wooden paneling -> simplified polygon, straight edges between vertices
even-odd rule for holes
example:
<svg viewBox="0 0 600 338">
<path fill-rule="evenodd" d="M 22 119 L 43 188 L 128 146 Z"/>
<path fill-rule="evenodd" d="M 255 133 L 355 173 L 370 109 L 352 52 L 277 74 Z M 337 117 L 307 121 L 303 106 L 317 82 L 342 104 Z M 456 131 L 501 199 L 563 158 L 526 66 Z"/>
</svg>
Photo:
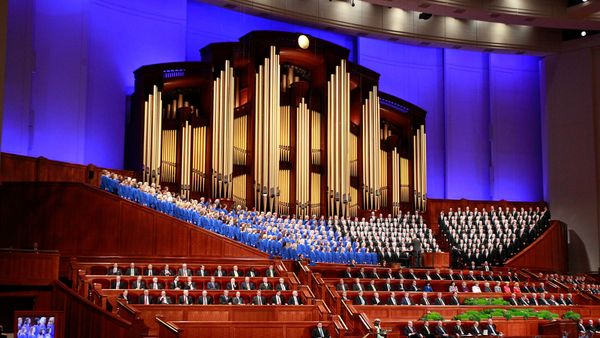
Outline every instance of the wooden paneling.
<svg viewBox="0 0 600 338">
<path fill-rule="evenodd" d="M 0 279 L 0 285 L 48 285 L 58 279 L 59 259 L 59 253 L 36 252 L 32 251 L 25 252 L 5 251 L 0 251 Z"/>
<path fill-rule="evenodd" d="M 48 249 L 59 250 L 62 255 L 79 256 L 108 256 L 112 255 L 133 256 L 139 255 L 171 257 L 184 256 L 191 257 L 205 257 L 268 258 L 267 254 L 232 240 L 148 208 L 140 206 L 94 187 L 79 183 L 19 182 L 7 182 L 0 186 L 0 218 L 6 226 L 0 227 L 0 247 L 30 248 L 34 242 L 39 242 L 39 249 Z"/>
<path fill-rule="evenodd" d="M 559 221 L 551 221 L 551 225 L 540 237 L 525 249 L 505 263 L 505 266 L 513 268 L 525 268 L 542 271 L 566 273 L 568 268 L 567 228 L 565 224 Z"/>
<path fill-rule="evenodd" d="M 425 267 L 444 268 L 449 268 L 449 253 L 445 252 L 433 252 L 431 253 L 423 253 L 423 264 Z"/>
<path fill-rule="evenodd" d="M 227 322 L 194 322 L 172 321 L 172 324 L 181 330 L 178 336 L 182 338 L 201 337 L 223 337 L 264 338 L 310 338 L 312 329 L 316 326 L 317 322 L 282 321 L 278 322 L 241 322 L 237 321 Z M 338 337 L 333 327 L 333 324 L 329 322 L 323 322 L 323 326 L 327 328 L 332 337 Z"/>
</svg>

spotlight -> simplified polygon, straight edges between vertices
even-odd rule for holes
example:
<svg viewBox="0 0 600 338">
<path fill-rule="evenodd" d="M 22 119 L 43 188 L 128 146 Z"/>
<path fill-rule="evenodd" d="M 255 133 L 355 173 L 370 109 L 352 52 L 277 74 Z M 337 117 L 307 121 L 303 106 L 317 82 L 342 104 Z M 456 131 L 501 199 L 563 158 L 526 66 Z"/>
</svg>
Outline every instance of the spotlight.
<svg viewBox="0 0 600 338">
<path fill-rule="evenodd" d="M 587 34 L 587 32 L 585 31 L 581 31 L 580 35 L 583 37 L 585 37 Z"/>
<path fill-rule="evenodd" d="M 419 19 L 424 20 L 429 20 L 432 16 L 432 14 L 430 13 L 426 13 L 424 12 L 419 14 Z"/>
</svg>

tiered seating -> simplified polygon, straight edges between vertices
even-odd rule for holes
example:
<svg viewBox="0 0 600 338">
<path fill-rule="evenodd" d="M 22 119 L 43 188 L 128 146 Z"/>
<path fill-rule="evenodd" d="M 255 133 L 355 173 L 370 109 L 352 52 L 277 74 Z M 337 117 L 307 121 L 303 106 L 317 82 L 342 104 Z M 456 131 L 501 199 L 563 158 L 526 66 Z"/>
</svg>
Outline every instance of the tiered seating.
<svg viewBox="0 0 600 338">
<path fill-rule="evenodd" d="M 453 249 L 453 255 L 459 256 L 459 264 L 466 266 L 473 263 L 477 266 L 488 264 L 499 265 L 535 240 L 549 226 L 550 213 L 548 209 L 532 208 L 528 210 L 512 208 L 512 210 L 503 210 L 500 206 L 497 210 L 493 207 L 488 211 L 484 209 L 480 211 L 475 208 L 472 212 L 468 206 L 465 210 L 459 209 L 455 211 L 451 209 L 446 212 L 442 211 L 439 216 L 439 223 L 440 229 Z"/>
</svg>

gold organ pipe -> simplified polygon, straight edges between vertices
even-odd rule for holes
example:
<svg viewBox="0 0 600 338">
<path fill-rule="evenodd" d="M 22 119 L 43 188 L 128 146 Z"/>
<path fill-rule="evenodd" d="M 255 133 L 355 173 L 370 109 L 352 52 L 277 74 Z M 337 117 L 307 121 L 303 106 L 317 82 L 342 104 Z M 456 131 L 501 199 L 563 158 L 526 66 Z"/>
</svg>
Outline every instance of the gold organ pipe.
<svg viewBox="0 0 600 338">
<path fill-rule="evenodd" d="M 148 182 L 148 173 L 149 169 L 148 164 L 148 128 L 149 124 L 148 119 L 148 103 L 146 100 L 144 103 L 144 119 L 143 152 L 143 169 L 142 167 L 143 172 L 142 179 L 144 182 Z"/>
</svg>

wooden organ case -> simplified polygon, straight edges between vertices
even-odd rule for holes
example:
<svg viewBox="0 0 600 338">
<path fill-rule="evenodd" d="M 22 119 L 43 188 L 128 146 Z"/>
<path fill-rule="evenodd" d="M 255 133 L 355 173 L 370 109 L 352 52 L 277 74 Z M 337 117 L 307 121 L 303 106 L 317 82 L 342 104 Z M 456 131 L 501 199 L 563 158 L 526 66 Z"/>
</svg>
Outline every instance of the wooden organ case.
<svg viewBox="0 0 600 338">
<path fill-rule="evenodd" d="M 210 44 L 201 50 L 202 62 L 178 62 L 143 66 L 135 71 L 135 91 L 127 126 L 126 159 L 128 169 L 140 171 L 143 181 L 161 185 L 188 198 L 208 197 L 229 200 L 252 209 L 304 216 L 311 215 L 363 216 L 372 212 L 395 215 L 401 210 L 424 210 L 426 206 L 426 152 L 425 111 L 410 103 L 378 90 L 379 73 L 348 61 L 349 50 L 326 41 L 296 33 L 268 31 L 254 31 L 240 38 L 239 42 Z"/>
</svg>

